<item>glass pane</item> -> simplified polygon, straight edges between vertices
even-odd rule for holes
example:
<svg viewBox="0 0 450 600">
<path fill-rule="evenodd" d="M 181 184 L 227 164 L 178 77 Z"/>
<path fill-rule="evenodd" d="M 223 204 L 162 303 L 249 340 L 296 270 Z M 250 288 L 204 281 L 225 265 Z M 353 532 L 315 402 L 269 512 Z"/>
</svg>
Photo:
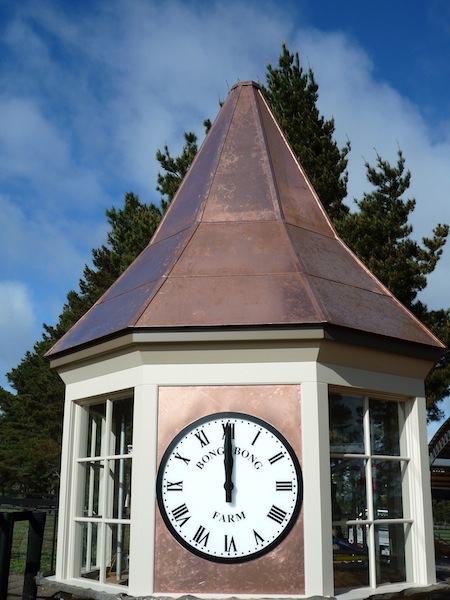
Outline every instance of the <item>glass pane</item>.
<svg viewBox="0 0 450 600">
<path fill-rule="evenodd" d="M 375 518 L 403 518 L 402 485 L 402 475 L 406 468 L 406 464 L 402 461 L 376 461 L 374 460 L 372 464 L 374 508 L 374 512 Z"/>
<path fill-rule="evenodd" d="M 364 414 L 363 403 L 363 398 L 356 396 L 345 396 L 337 394 L 338 395 L 330 395 L 329 404 L 330 434 L 330 449 L 332 453 L 364 453 L 364 442 L 363 419 Z"/>
<path fill-rule="evenodd" d="M 377 585 L 398 582 L 402 582 L 406 581 L 405 546 L 405 528 L 408 525 L 400 524 L 385 525 L 375 525 L 375 540 Z"/>
<path fill-rule="evenodd" d="M 350 589 L 369 586 L 369 567 L 367 543 L 367 526 L 356 526 L 342 526 L 333 528 L 333 548 L 334 580 L 335 592 L 341 592 Z"/>
<path fill-rule="evenodd" d="M 108 526 L 105 557 L 106 555 L 106 582 L 115 584 L 128 585 L 129 552 L 130 530 L 130 525 L 117 524 Z"/>
<path fill-rule="evenodd" d="M 365 519 L 367 511 L 365 480 L 365 460 L 349 459 L 331 459 L 331 477 L 332 499 L 332 514 L 334 522 L 338 521 L 360 519 Z"/>
<path fill-rule="evenodd" d="M 108 467 L 112 490 L 112 510 L 109 510 L 108 518 L 126 519 L 130 518 L 131 498 L 131 478 L 132 460 L 131 459 L 118 459 L 108 461 Z"/>
<path fill-rule="evenodd" d="M 131 453 L 132 448 L 133 402 L 131 398 L 115 401 L 113 403 L 112 431 L 114 443 L 111 453 L 117 455 Z"/>
<path fill-rule="evenodd" d="M 400 437 L 398 411 L 398 403 L 382 400 L 374 399 L 370 399 L 370 404 L 371 452 L 374 454 L 380 454 L 392 456 L 400 456 Z"/>
<path fill-rule="evenodd" d="M 81 523 L 76 526 L 82 529 L 81 568 L 80 576 L 91 579 L 98 580 L 100 575 L 100 570 L 97 562 L 99 539 L 100 539 L 99 534 L 100 525 L 96 523 Z"/>
<path fill-rule="evenodd" d="M 102 452 L 102 435 L 105 435 L 106 411 L 106 403 L 104 402 L 87 407 L 88 415 L 88 420 L 87 443 L 84 455 L 84 457 L 89 457 L 100 456 Z"/>
<path fill-rule="evenodd" d="M 103 464 L 97 460 L 90 463 L 82 463 L 81 467 L 84 473 L 84 501 L 82 515 L 78 516 L 84 516 L 97 517 L 101 516 L 101 503 L 100 495 L 101 483 L 103 475 Z"/>
</svg>

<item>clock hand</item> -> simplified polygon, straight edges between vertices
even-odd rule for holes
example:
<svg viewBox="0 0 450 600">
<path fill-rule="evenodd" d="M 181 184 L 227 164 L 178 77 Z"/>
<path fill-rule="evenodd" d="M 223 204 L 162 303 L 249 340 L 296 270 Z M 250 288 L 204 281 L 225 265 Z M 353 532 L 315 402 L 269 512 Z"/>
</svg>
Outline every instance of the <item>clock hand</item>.
<svg viewBox="0 0 450 600">
<path fill-rule="evenodd" d="M 232 424 L 228 423 L 225 428 L 224 453 L 225 477 L 225 481 L 224 488 L 226 492 L 226 502 L 232 502 L 232 492 L 234 485 L 232 481 L 233 463 L 234 463 L 232 455 L 232 434 L 231 425 Z"/>
</svg>

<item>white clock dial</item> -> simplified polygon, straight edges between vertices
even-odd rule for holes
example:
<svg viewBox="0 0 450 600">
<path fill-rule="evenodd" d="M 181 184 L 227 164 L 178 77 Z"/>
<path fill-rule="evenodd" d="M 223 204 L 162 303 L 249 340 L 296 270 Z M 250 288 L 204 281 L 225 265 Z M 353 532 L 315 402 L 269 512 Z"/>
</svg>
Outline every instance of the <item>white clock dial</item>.
<svg viewBox="0 0 450 600">
<path fill-rule="evenodd" d="M 302 480 L 299 462 L 287 440 L 271 425 L 253 416 L 234 412 L 211 414 L 194 422 L 180 432 L 169 445 L 162 459 L 157 478 L 157 498 L 162 517 L 171 532 L 180 543 L 194 553 L 208 559 L 221 562 L 239 562 L 254 558 L 270 550 L 284 538 L 294 524 L 300 509 L 302 497 Z"/>
</svg>

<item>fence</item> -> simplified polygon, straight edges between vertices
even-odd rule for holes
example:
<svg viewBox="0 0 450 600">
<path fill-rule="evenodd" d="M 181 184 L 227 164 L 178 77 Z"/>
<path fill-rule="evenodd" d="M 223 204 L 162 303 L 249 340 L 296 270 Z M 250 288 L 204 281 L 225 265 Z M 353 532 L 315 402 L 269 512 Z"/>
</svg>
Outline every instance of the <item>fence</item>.
<svg viewBox="0 0 450 600">
<path fill-rule="evenodd" d="M 56 554 L 57 510 L 55 499 L 22 499 L 0 496 L 0 598 L 6 598 L 9 574 L 14 573 L 24 575 L 24 585 L 22 598 L 28 600 L 36 597 L 36 587 L 34 579 L 38 569 L 45 575 L 53 574 Z"/>
</svg>

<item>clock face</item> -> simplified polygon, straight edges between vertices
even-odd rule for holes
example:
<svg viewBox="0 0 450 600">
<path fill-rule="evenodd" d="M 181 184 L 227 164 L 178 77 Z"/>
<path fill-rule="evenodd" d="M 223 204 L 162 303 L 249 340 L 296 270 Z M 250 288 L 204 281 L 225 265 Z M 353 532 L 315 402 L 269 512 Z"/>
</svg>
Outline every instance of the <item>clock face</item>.
<svg viewBox="0 0 450 600">
<path fill-rule="evenodd" d="M 157 478 L 157 497 L 161 514 L 169 530 L 180 543 L 192 552 L 212 561 L 223 562 L 240 562 L 252 559 L 270 550 L 284 538 L 292 527 L 299 513 L 302 497 L 302 480 L 299 462 L 287 440 L 271 425 L 253 416 L 234 412 L 226 412 L 206 416 L 190 424 L 173 439 L 163 456 Z"/>
</svg>

